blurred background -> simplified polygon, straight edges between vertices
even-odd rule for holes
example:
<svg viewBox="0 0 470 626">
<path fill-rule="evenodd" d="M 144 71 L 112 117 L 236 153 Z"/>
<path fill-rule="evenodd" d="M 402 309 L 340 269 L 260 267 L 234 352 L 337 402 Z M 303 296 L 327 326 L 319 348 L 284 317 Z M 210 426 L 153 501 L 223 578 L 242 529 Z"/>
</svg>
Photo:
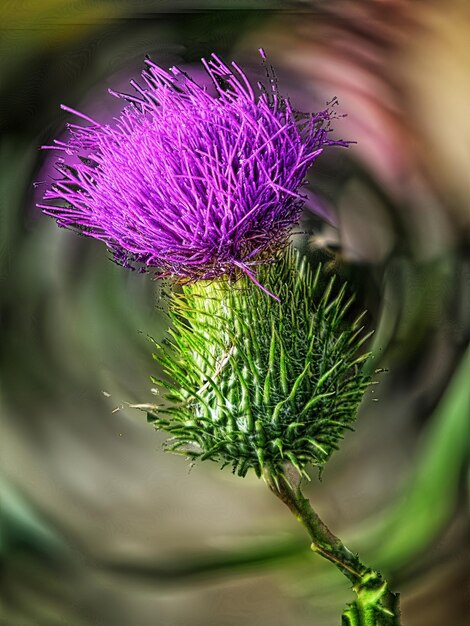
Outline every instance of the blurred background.
<svg viewBox="0 0 470 626">
<path fill-rule="evenodd" d="M 301 2 L 250 0 L 78 0 L 2 1 L 0 5 L 0 333 L 0 623 L 4 626 L 265 626 L 335 626 L 351 593 L 335 569 L 310 553 L 303 531 L 256 477 L 238 478 L 210 463 L 194 466 L 161 450 L 162 439 L 129 404 L 152 402 L 150 375 L 156 373 L 148 337 L 161 338 L 166 328 L 161 299 L 162 285 L 112 264 L 102 244 L 65 231 L 34 207 L 43 190 L 32 185 L 47 176 L 49 157 L 37 147 L 60 135 L 68 118 L 59 108 L 61 102 L 104 120 L 118 111 L 107 87 L 124 89 L 129 78 L 139 76 L 146 53 L 161 65 L 191 66 L 214 51 L 243 65 L 255 79 L 264 77 L 256 49 L 264 47 L 279 77 L 280 87 L 299 110 L 316 111 L 337 95 L 343 116 L 335 125 L 337 136 L 358 142 L 347 150 L 332 149 L 318 161 L 309 179 L 328 222 L 305 209 L 303 248 L 353 285 L 374 329 L 372 367 L 386 370 L 363 403 L 357 423 L 318 481 L 315 473 L 307 490 L 321 516 L 367 563 L 381 568 L 402 596 L 404 626 L 463 626 L 468 618 L 470 549 L 468 508 L 470 419 L 470 203 L 470 77 L 470 7 L 464 0 L 338 0 Z"/>
</svg>

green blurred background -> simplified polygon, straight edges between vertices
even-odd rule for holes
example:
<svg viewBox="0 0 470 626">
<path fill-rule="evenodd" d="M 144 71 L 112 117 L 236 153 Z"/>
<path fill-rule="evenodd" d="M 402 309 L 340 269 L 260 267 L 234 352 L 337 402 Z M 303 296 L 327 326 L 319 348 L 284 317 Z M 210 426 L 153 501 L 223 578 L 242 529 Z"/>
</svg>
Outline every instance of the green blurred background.
<svg viewBox="0 0 470 626">
<path fill-rule="evenodd" d="M 124 88 L 129 78 L 139 76 L 146 53 L 161 65 L 190 65 L 213 52 L 235 59 L 261 78 L 257 49 L 263 45 L 277 71 L 282 89 L 300 110 L 318 110 L 335 95 L 347 117 L 337 120 L 337 136 L 358 141 L 356 145 L 324 155 L 309 180 L 334 218 L 328 225 L 306 211 L 304 226 L 310 235 L 298 240 L 307 252 L 354 285 L 360 305 L 368 307 L 370 326 L 375 328 L 373 367 L 387 369 L 362 405 L 355 435 L 350 433 L 318 482 L 316 475 L 307 490 L 324 520 L 368 562 L 382 569 L 402 594 L 404 626 L 464 626 L 468 620 L 470 380 L 470 234 L 469 5 L 462 0 L 420 2 L 342 0 L 293 2 L 252 0 L 22 1 L 1 0 L 0 7 L 0 121 L 1 125 L 0 212 L 0 623 L 4 626 L 258 626 L 335 626 L 350 594 L 339 573 L 310 553 L 301 529 L 256 477 L 240 479 L 206 462 L 189 471 L 184 459 L 162 453 L 161 438 L 129 404 L 152 402 L 150 375 L 156 372 L 147 335 L 160 338 L 166 329 L 159 283 L 111 264 L 103 245 L 60 229 L 34 206 L 42 191 L 32 186 L 47 174 L 47 156 L 37 148 L 62 133 L 67 116 L 58 108 L 62 102 L 103 119 L 117 111 L 107 87 Z"/>
</svg>

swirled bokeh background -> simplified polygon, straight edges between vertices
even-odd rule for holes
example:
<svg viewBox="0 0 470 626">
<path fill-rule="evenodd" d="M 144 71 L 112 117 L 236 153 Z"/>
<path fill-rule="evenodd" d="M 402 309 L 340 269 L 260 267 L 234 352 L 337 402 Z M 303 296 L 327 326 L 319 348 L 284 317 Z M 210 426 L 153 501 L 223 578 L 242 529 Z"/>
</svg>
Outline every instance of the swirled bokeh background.
<svg viewBox="0 0 470 626">
<path fill-rule="evenodd" d="M 3 0 L 0 6 L 0 163 L 0 420 L 0 623 L 5 626 L 256 626 L 333 626 L 351 595 L 338 573 L 309 553 L 302 531 L 262 484 L 253 477 L 242 480 L 205 463 L 189 471 L 183 459 L 162 452 L 161 438 L 129 404 L 152 402 L 150 375 L 155 373 L 148 335 L 158 338 L 165 332 L 163 285 L 113 265 L 102 245 L 60 229 L 34 207 L 42 190 L 32 185 L 47 176 L 47 155 L 37 148 L 62 132 L 68 116 L 58 108 L 62 102 L 103 119 L 117 111 L 107 87 L 121 88 L 140 73 L 146 53 L 161 65 L 193 65 L 213 51 L 240 62 L 257 77 L 260 71 L 256 50 L 263 45 L 276 68 L 281 86 L 300 110 L 317 110 L 335 95 L 347 116 L 337 121 L 337 135 L 358 142 L 346 151 L 332 150 L 313 171 L 310 181 L 329 223 L 306 211 L 304 248 L 353 284 L 376 332 L 372 345 L 375 367 L 387 370 L 362 406 L 355 434 L 350 434 L 318 482 L 315 476 L 308 490 L 323 518 L 369 562 L 384 570 L 402 597 L 405 626 L 464 626 L 468 617 L 468 472 L 470 417 L 470 246 L 469 7 L 467 1 L 343 0 L 318 1 L 208 0 L 67 0 Z"/>
</svg>

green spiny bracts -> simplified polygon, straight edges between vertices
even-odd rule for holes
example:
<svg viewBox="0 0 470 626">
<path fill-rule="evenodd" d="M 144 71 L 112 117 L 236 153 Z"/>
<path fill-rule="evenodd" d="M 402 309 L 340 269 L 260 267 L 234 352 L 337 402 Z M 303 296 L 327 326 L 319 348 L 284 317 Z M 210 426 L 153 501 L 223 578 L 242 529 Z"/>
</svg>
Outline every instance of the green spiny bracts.
<svg viewBox="0 0 470 626">
<path fill-rule="evenodd" d="M 172 326 L 166 347 L 157 346 L 155 357 L 173 382 L 154 380 L 158 386 L 165 389 L 169 405 L 157 407 L 149 413 L 149 420 L 172 436 L 167 444 L 170 450 L 187 454 L 191 458 L 212 459 L 244 476 L 251 467 L 259 477 L 267 469 L 272 476 L 280 476 L 286 464 L 291 464 L 303 475 L 308 464 L 322 466 L 335 449 L 346 428 L 350 428 L 369 379 L 362 371 L 362 363 L 368 355 L 358 353 L 366 338 L 361 325 L 362 315 L 353 322 L 345 320 L 353 298 L 347 298 L 345 286 L 334 293 L 333 279 L 322 289 L 321 267 L 314 274 L 305 259 L 300 260 L 296 252 L 289 250 L 278 262 L 259 267 L 258 278 L 265 287 L 280 297 L 281 303 L 268 296 L 244 276 L 234 284 L 226 281 L 192 283 L 183 287 L 183 293 L 172 295 L 169 309 Z"/>
</svg>

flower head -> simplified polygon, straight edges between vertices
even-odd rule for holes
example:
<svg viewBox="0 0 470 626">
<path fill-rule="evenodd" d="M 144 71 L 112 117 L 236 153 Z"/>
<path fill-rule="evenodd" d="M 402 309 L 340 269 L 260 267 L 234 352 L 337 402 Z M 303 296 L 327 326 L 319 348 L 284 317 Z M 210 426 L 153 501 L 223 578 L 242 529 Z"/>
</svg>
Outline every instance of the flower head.
<svg viewBox="0 0 470 626">
<path fill-rule="evenodd" d="M 129 267 L 154 268 L 158 275 L 172 275 L 188 279 L 234 276 L 242 270 L 257 282 L 248 268 L 269 259 L 286 243 L 292 226 L 298 221 L 304 198 L 299 191 L 308 170 L 326 144 L 346 144 L 329 138 L 330 107 L 314 116 L 295 112 L 288 99 L 281 97 L 271 73 L 268 90 L 259 82 L 255 91 L 244 73 L 234 62 L 230 68 L 213 54 L 204 67 L 216 89 L 212 91 L 176 67 L 166 71 L 148 59 L 142 75 L 143 86 L 131 80 L 135 95 L 110 92 L 128 102 L 120 115 L 108 124 L 102 124 L 68 107 L 62 107 L 88 121 L 86 126 L 68 124 L 68 139 L 45 147 L 63 151 L 67 156 L 55 164 L 63 178 L 53 181 L 39 207 L 55 218 L 60 226 L 70 228 L 105 242 L 117 262 Z"/>
</svg>

